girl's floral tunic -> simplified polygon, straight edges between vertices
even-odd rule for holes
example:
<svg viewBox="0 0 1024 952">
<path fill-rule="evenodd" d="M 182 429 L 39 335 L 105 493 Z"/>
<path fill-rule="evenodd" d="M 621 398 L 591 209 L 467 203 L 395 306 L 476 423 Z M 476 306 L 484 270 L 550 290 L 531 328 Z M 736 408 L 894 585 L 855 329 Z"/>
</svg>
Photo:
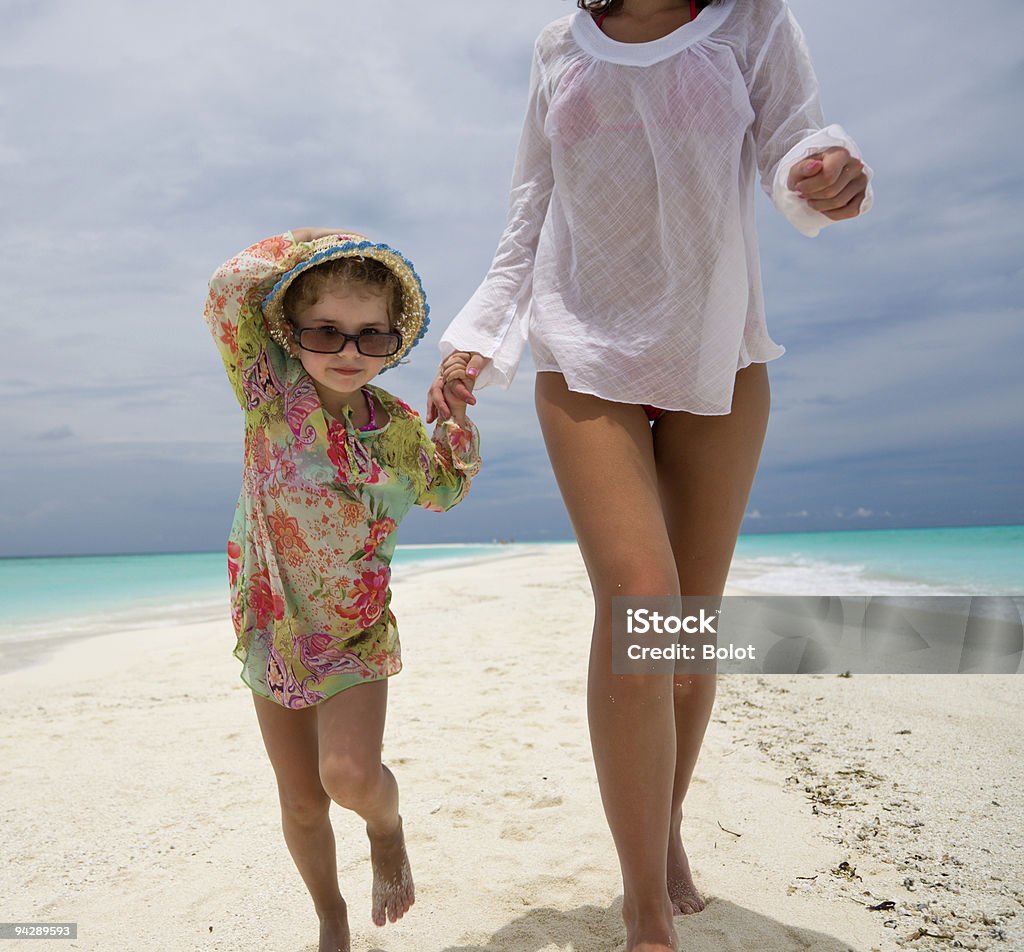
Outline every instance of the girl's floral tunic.
<svg viewBox="0 0 1024 952">
<path fill-rule="evenodd" d="M 480 466 L 478 430 L 471 422 L 465 429 L 450 421 L 439 421 L 431 438 L 417 412 L 380 387 L 366 386 L 385 409 L 388 420 L 373 430 L 359 431 L 347 415 L 340 422 L 327 414 L 302 363 L 285 352 L 270 336 L 259 304 L 282 274 L 309 256 L 310 248 L 288 233 L 258 243 L 221 266 L 213 276 L 204 313 L 245 416 L 243 480 L 227 545 L 232 620 L 237 638 L 234 654 L 242 663 L 241 679 L 255 692 L 291 709 L 311 706 L 355 684 L 389 677 L 401 669 L 399 635 L 390 604 L 390 563 L 395 547 L 397 526 L 413 505 L 444 512 L 462 500 Z"/>
</svg>

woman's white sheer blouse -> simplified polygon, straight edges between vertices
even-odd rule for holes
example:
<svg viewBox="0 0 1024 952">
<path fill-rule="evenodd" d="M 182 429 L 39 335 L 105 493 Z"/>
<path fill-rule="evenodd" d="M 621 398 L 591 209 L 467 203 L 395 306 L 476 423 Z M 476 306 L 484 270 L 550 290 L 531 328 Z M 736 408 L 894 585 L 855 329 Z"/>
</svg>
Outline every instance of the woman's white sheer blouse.
<svg viewBox="0 0 1024 952">
<path fill-rule="evenodd" d="M 695 21 L 652 43 L 627 44 L 610 39 L 582 9 L 547 26 L 535 43 L 528 110 L 515 161 L 507 224 L 487 276 L 441 338 L 441 352 L 476 351 L 493 359 L 477 384 L 509 386 L 529 340 L 538 369 L 560 369 L 570 389 L 617 401 L 709 414 L 729 413 L 736 371 L 750 363 L 773 360 L 785 351 L 768 336 L 765 322 L 754 215 L 756 176 L 781 212 L 805 235 L 814 236 L 831 221 L 786 187 L 790 167 L 804 157 L 834 144 L 861 153 L 839 125 L 824 127 L 817 84 L 802 33 L 784 0 L 723 0 L 704 9 Z M 871 208 L 870 188 L 863 210 Z"/>
</svg>

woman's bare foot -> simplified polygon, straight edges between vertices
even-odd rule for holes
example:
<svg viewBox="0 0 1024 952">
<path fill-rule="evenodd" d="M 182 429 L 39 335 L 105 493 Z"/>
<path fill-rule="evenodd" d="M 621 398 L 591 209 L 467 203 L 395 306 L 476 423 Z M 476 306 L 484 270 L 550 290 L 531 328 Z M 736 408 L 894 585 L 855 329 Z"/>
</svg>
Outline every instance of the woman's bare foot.
<svg viewBox="0 0 1024 952">
<path fill-rule="evenodd" d="M 318 952 L 351 952 L 350 933 L 347 918 L 347 909 L 343 901 L 340 908 L 330 913 L 326 913 L 320 916 L 320 934 Z"/>
<path fill-rule="evenodd" d="M 626 952 L 679 952 L 679 941 L 672 922 L 672 913 L 667 902 L 663 908 L 652 909 L 647 915 L 632 911 L 624 900 L 623 917 L 627 931 Z"/>
<path fill-rule="evenodd" d="M 687 856 L 683 845 L 679 827 L 674 827 L 669 847 L 667 869 L 667 888 L 672 903 L 674 915 L 694 914 L 705 909 L 705 903 L 694 884 Z"/>
<path fill-rule="evenodd" d="M 372 892 L 372 919 L 377 926 L 383 926 L 387 921 L 394 922 L 401 918 L 414 903 L 414 886 L 405 845 L 401 817 L 399 817 L 397 828 L 386 834 L 376 834 L 367 829 L 370 844 L 373 875 Z"/>
</svg>

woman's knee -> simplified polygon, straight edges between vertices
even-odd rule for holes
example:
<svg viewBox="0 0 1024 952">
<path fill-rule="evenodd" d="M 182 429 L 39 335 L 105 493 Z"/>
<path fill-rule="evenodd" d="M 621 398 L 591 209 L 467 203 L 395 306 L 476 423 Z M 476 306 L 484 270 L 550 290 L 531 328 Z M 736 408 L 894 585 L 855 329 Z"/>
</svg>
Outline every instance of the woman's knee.
<svg viewBox="0 0 1024 952">
<path fill-rule="evenodd" d="M 587 560 L 597 615 L 602 617 L 611 613 L 613 609 L 613 599 L 617 597 L 638 598 L 655 598 L 674 597 L 680 594 L 679 579 L 675 564 L 670 551 L 659 558 L 639 558 L 627 557 L 618 562 L 606 551 L 601 558 Z"/>
<path fill-rule="evenodd" d="M 374 801 L 379 791 L 382 778 L 382 766 L 379 760 L 335 756 L 321 763 L 320 768 L 320 778 L 324 789 L 332 801 L 347 809 L 357 810 L 370 804 Z"/>
<path fill-rule="evenodd" d="M 680 594 L 678 573 L 671 553 L 667 553 L 663 558 L 602 567 L 601 572 L 602 577 L 597 584 L 603 594 L 615 596 L 644 597 L 675 596 Z"/>
</svg>

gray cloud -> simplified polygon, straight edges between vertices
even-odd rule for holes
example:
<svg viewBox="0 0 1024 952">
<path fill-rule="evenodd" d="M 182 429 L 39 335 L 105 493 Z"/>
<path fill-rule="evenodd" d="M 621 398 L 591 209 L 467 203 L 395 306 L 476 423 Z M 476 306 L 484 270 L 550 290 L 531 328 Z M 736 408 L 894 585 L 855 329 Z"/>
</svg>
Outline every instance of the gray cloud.
<svg viewBox="0 0 1024 952">
<path fill-rule="evenodd" d="M 38 434 L 38 439 L 45 441 L 61 441 L 69 439 L 74 436 L 74 432 L 69 426 L 65 424 L 44 431 Z"/>
<path fill-rule="evenodd" d="M 323 5 L 314 16 L 284 16 L 266 0 L 212 4 L 187 0 L 160 11 L 119 0 L 98 5 L 7 3 L 0 55 L 0 107 L 0 269 L 7 303 L 6 344 L 15 358 L 0 386 L 3 553 L 220 548 L 237 492 L 242 420 L 200 316 L 207 277 L 220 262 L 257 238 L 299 225 L 352 226 L 400 246 L 417 264 L 432 297 L 432 326 L 410 364 L 380 380 L 422 409 L 441 331 L 483 277 L 502 226 L 534 35 L 546 22 L 575 8 L 568 0 L 528 0 L 511 8 L 474 3 Z M 771 365 L 774 413 L 746 527 L 760 530 L 1021 520 L 1021 284 L 1019 233 L 1024 185 L 1018 166 L 1021 6 L 1002 0 L 969 17 L 952 0 L 899 6 L 872 0 L 855 8 L 792 0 L 815 57 L 827 115 L 852 132 L 877 174 L 875 211 L 808 242 L 762 201 L 759 209 L 769 326 L 788 354 Z M 417 538 L 565 537 L 570 533 L 537 429 L 528 361 L 509 393 L 482 390 L 476 414 L 484 436 L 486 470 L 466 503 L 444 517 L 416 513 L 406 526 Z"/>
</svg>

